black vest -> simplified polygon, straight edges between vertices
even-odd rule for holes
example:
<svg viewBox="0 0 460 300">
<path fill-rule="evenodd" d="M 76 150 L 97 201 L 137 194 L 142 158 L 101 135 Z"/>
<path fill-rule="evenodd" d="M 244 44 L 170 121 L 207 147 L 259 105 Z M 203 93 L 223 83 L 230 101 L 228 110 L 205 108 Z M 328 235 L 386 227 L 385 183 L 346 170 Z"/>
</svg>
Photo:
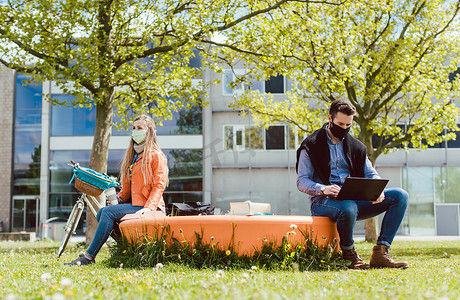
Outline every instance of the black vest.
<svg viewBox="0 0 460 300">
<path fill-rule="evenodd" d="M 330 157 L 330 151 L 327 142 L 327 132 L 326 130 L 328 123 L 325 123 L 322 128 L 317 130 L 306 138 L 305 139 L 297 150 L 296 172 L 298 169 L 298 165 L 301 151 L 305 149 L 311 160 L 314 170 L 314 176 L 318 176 L 321 180 L 323 184 L 329 185 L 331 184 L 329 180 L 331 172 Z M 349 166 L 350 176 L 355 177 L 364 177 L 364 168 L 367 154 L 367 150 L 365 145 L 348 133 L 343 140 L 343 147 L 344 153 L 348 166 Z"/>
</svg>

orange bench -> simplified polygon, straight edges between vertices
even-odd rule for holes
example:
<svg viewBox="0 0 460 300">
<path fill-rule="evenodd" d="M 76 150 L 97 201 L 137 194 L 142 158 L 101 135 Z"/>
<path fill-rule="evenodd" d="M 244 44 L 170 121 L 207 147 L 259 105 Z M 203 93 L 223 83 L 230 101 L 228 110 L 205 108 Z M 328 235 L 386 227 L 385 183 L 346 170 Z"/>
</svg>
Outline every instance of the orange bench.
<svg viewBox="0 0 460 300">
<path fill-rule="evenodd" d="M 300 231 L 309 233 L 312 238 L 317 240 L 318 245 L 325 246 L 332 243 L 335 238 L 339 239 L 335 223 L 326 217 L 268 215 L 206 215 L 204 216 L 147 217 L 122 221 L 120 225 L 121 232 L 129 241 L 134 243 L 144 238 L 151 238 L 156 236 L 159 230 L 163 230 L 165 226 L 169 226 L 172 236 L 180 241 L 184 239 L 189 242 L 195 242 L 195 233 L 202 235 L 204 243 L 217 244 L 220 249 L 228 249 L 234 238 L 235 251 L 240 254 L 252 254 L 256 248 L 260 250 L 264 240 L 280 244 L 283 236 L 294 230 L 295 234 L 289 234 L 289 241 L 296 241 L 300 242 L 304 240 L 304 236 Z"/>
</svg>

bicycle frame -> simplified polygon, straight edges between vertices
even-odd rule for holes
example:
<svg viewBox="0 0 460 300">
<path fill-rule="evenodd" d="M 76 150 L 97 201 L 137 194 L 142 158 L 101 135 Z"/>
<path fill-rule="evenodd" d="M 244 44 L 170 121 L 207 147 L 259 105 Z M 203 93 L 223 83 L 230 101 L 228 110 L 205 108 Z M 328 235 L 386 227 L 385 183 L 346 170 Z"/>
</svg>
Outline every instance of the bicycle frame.
<svg viewBox="0 0 460 300">
<path fill-rule="evenodd" d="M 86 194 L 82 194 L 81 198 L 79 199 L 83 198 L 83 200 L 91 211 L 95 218 L 97 214 L 97 210 L 102 209 L 100 208 L 105 207 L 105 205 L 101 205 L 97 200 L 95 197 Z M 96 211 L 95 207 L 92 205 L 95 205 L 97 209 Z"/>
<path fill-rule="evenodd" d="M 72 234 L 74 234 L 84 209 L 85 203 L 95 218 L 97 215 L 97 211 L 103 207 L 105 207 L 105 202 L 102 204 L 100 204 L 97 198 L 83 192 L 76 202 L 66 223 L 64 227 L 65 234 L 62 242 L 59 248 L 58 253 L 58 258 L 60 257 L 64 250 Z M 79 164 L 73 161 L 69 165 L 75 168 L 79 166 Z M 105 195 L 104 191 L 101 195 Z"/>
</svg>

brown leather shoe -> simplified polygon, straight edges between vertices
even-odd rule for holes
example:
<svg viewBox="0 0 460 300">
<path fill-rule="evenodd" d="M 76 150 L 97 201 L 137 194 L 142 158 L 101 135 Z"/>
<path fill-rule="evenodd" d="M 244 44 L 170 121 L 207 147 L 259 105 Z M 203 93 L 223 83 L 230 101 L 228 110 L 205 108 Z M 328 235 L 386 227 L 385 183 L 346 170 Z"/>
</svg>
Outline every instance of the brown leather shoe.
<svg viewBox="0 0 460 300">
<path fill-rule="evenodd" d="M 377 245 L 373 247 L 373 253 L 370 260 L 370 266 L 373 268 L 398 268 L 405 269 L 409 267 L 408 263 L 404 261 L 400 262 L 395 261 L 390 257 L 389 252 L 390 247 L 389 247 L 385 245 Z"/>
<path fill-rule="evenodd" d="M 346 250 L 342 250 L 342 259 L 351 261 L 351 264 L 347 267 L 350 269 L 369 269 L 370 265 L 365 263 L 359 256 L 354 247 L 353 249 Z"/>
</svg>

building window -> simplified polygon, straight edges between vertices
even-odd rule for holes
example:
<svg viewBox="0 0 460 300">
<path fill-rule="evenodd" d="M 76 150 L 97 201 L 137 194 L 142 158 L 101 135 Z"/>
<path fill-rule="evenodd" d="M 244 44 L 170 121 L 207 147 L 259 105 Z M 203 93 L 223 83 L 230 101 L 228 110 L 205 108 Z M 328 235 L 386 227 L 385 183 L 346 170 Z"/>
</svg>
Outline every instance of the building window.
<svg viewBox="0 0 460 300">
<path fill-rule="evenodd" d="M 223 95 L 237 95 L 242 93 L 248 90 L 256 90 L 262 93 L 281 94 L 285 93 L 285 78 L 283 75 L 273 76 L 266 81 L 257 80 L 253 79 L 249 79 L 249 82 L 240 83 L 232 87 L 232 83 L 234 83 L 240 77 L 244 77 L 247 73 L 247 71 L 243 69 L 237 69 L 233 70 L 225 70 L 223 76 Z"/>
<path fill-rule="evenodd" d="M 257 126 L 245 126 L 245 146 L 246 144 L 248 149 L 264 149 L 264 128 Z"/>
<path fill-rule="evenodd" d="M 266 81 L 265 82 L 265 93 L 277 94 L 281 94 L 285 92 L 284 87 L 285 86 L 284 81 L 284 76 L 280 75 L 276 76 L 272 76 Z"/>
<path fill-rule="evenodd" d="M 289 149 L 296 149 L 302 141 L 304 137 L 304 133 L 287 125 L 274 125 L 270 126 L 266 129 L 258 126 L 236 125 L 225 125 L 223 129 L 224 150 L 234 150 L 241 151 L 250 149 L 255 150 L 282 150 L 287 149 L 287 145 L 289 145 Z"/>
<path fill-rule="evenodd" d="M 243 69 L 236 69 L 234 70 L 225 70 L 223 76 L 223 95 L 235 95 L 240 94 L 247 90 L 257 90 L 263 93 L 263 86 L 262 81 L 255 80 L 249 80 L 250 83 L 240 83 L 233 87 L 232 88 L 232 83 L 239 79 L 237 78 L 243 76 L 248 72 Z"/>
<path fill-rule="evenodd" d="M 75 107 L 55 106 L 51 106 L 51 136 L 90 136 L 94 135 L 94 131 L 96 119 L 96 108 L 91 109 Z M 202 134 L 202 110 L 200 106 L 195 106 L 189 109 L 182 109 L 172 113 L 172 119 L 164 120 L 162 126 L 157 126 L 157 134 L 162 135 Z M 52 97 L 68 103 L 74 98 L 70 95 L 53 95 Z M 112 135 L 129 135 L 130 128 L 119 130 L 112 129 Z M 120 122 L 120 118 L 114 115 L 113 122 L 116 123 Z M 134 116 L 131 112 L 129 117 L 133 118 Z"/>
<path fill-rule="evenodd" d="M 227 150 L 244 150 L 245 148 L 245 126 L 243 125 L 237 125 L 233 126 L 224 126 L 224 142 L 225 140 L 224 149 Z"/>
<path fill-rule="evenodd" d="M 283 125 L 281 126 L 271 126 L 265 131 L 266 143 L 266 149 L 269 150 L 278 150 L 285 149 L 285 126 Z"/>
<path fill-rule="evenodd" d="M 14 134 L 14 140 L 13 193 L 15 195 L 40 195 L 40 169 L 41 147 L 41 126 L 42 104 L 42 84 L 23 84 L 23 81 L 30 80 L 30 76 L 18 73 L 17 72 L 16 77 Z"/>
</svg>

